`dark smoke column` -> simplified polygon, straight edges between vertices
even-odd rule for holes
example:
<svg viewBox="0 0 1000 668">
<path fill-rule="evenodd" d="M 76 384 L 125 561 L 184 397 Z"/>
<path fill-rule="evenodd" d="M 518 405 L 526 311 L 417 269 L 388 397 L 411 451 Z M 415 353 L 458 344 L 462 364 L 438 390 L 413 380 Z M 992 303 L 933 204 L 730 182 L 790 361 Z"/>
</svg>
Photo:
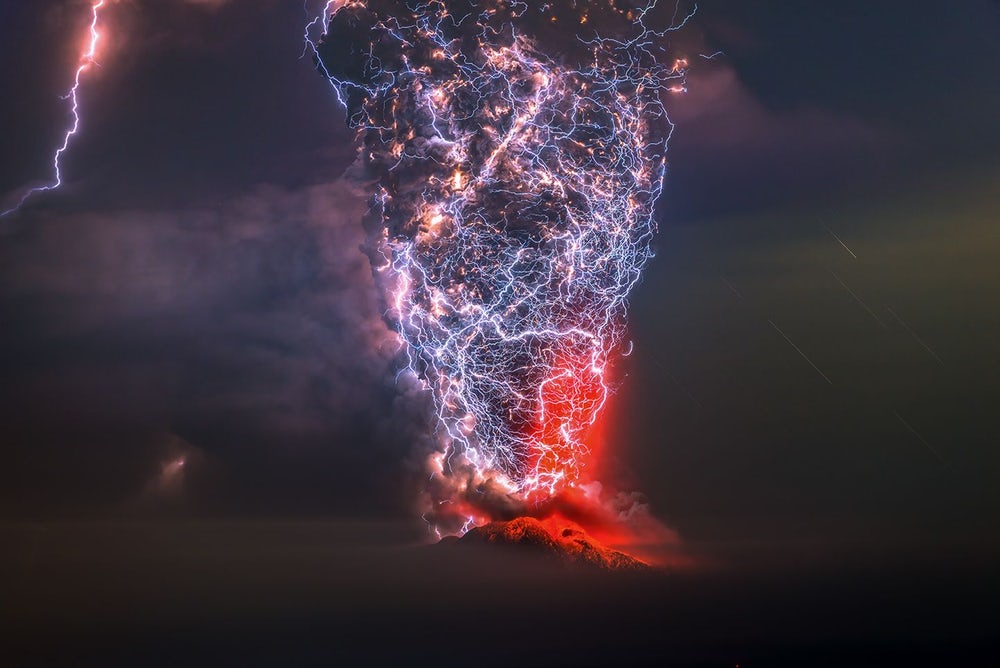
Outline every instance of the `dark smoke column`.
<svg viewBox="0 0 1000 668">
<path fill-rule="evenodd" d="M 427 518 L 442 532 L 455 532 L 492 516 L 491 504 L 527 507 L 582 483 L 590 452 L 585 438 L 607 399 L 606 365 L 624 335 L 626 299 L 650 256 L 654 205 L 661 189 L 670 124 L 660 98 L 665 90 L 682 88 L 685 63 L 661 64 L 663 34 L 646 27 L 650 4 L 625 0 L 563 0 L 543 4 L 494 0 L 360 1 L 331 3 L 325 34 L 317 49 L 320 67 L 336 87 L 360 142 L 360 160 L 377 183 L 367 221 L 368 252 L 386 303 L 386 317 L 406 343 L 409 369 L 432 391 L 437 418 L 437 451 L 430 456 Z"/>
</svg>

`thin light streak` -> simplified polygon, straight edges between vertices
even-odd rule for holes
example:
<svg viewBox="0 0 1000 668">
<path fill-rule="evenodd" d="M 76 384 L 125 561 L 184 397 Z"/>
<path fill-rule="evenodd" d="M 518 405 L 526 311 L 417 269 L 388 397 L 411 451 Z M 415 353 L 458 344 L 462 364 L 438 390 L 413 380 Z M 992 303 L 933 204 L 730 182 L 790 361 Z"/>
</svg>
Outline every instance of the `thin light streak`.
<svg viewBox="0 0 1000 668">
<path fill-rule="evenodd" d="M 28 200 L 37 194 L 59 188 L 62 184 L 61 158 L 68 149 L 72 139 L 78 132 L 81 124 L 80 105 L 78 95 L 84 74 L 93 66 L 98 64 L 95 59 L 100 38 L 99 23 L 102 9 L 106 6 L 108 0 L 98 0 L 91 5 L 91 18 L 89 26 L 89 36 L 86 46 L 80 56 L 71 88 L 61 99 L 70 101 L 71 123 L 64 132 L 62 142 L 53 155 L 52 165 L 53 169 L 53 177 L 50 182 L 28 189 L 14 206 L 0 213 L 0 218 L 7 216 L 21 209 Z"/>
<path fill-rule="evenodd" d="M 772 321 L 768 320 L 771 325 L 792 347 L 804 360 L 808 362 L 811 367 L 831 385 L 833 384 L 829 377 L 824 373 L 819 368 L 781 329 Z"/>
<path fill-rule="evenodd" d="M 851 255 L 854 259 L 858 259 L 858 257 L 850 247 L 835 233 L 828 227 L 824 225 L 824 229 Z"/>
<path fill-rule="evenodd" d="M 740 300 L 744 299 L 743 295 L 724 275 L 720 275 L 721 280 Z"/>
<path fill-rule="evenodd" d="M 944 362 L 932 348 L 918 336 L 914 330 L 890 307 L 887 307 L 887 310 L 898 323 L 910 334 L 912 338 L 932 356 L 941 366 L 945 366 Z"/>
<path fill-rule="evenodd" d="M 895 410 L 892 412 L 902 425 L 926 447 L 928 451 L 946 467 L 951 469 L 951 466 L 931 444 Z"/>
<path fill-rule="evenodd" d="M 833 270 L 828 268 L 829 272 L 837 281 L 869 315 L 883 328 L 887 328 L 887 326 L 864 301 L 861 297 L 856 294 Z"/>
</svg>

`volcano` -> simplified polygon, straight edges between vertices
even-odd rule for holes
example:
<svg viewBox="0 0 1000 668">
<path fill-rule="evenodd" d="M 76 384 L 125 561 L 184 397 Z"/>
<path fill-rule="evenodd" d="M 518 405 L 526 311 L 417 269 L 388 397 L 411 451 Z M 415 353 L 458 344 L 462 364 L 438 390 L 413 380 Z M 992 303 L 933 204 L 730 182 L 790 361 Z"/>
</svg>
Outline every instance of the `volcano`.
<svg viewBox="0 0 1000 668">
<path fill-rule="evenodd" d="M 606 571 L 624 571 L 639 572 L 651 570 L 652 566 L 628 554 L 605 546 L 577 525 L 570 523 L 560 524 L 551 519 L 543 521 L 532 517 L 520 517 L 507 521 L 496 521 L 471 529 L 463 537 L 447 541 L 456 546 L 495 546 L 506 549 L 516 550 L 521 554 L 534 556 L 572 568 L 592 569 Z"/>
</svg>

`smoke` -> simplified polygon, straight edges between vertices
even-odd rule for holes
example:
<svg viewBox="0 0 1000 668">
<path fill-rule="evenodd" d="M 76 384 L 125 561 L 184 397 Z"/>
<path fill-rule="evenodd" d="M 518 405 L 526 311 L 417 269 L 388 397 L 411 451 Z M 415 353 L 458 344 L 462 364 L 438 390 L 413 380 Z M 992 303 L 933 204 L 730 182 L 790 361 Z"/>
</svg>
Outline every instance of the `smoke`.
<svg viewBox="0 0 1000 668">
<path fill-rule="evenodd" d="M 607 365 L 623 344 L 627 298 L 651 252 L 654 204 L 660 194 L 671 125 L 661 102 L 665 90 L 683 90 L 686 62 L 664 65 L 664 35 L 684 22 L 676 13 L 657 32 L 646 25 L 655 3 L 586 0 L 533 7 L 521 2 L 455 0 L 414 3 L 371 0 L 329 4 L 323 39 L 315 48 L 319 67 L 332 81 L 360 144 L 359 170 L 373 183 L 365 246 L 384 303 L 386 320 L 406 343 L 406 372 L 419 382 L 410 392 L 430 391 L 431 411 L 425 517 L 440 531 L 460 532 L 479 519 L 531 513 L 583 488 L 593 455 L 587 438 L 608 397 Z"/>
<path fill-rule="evenodd" d="M 291 507 L 296 512 L 398 510 L 387 494 L 373 500 L 364 494 L 398 472 L 377 469 L 380 462 L 397 461 L 405 450 L 398 426 L 386 434 L 390 421 L 381 408 L 389 399 L 399 338 L 382 323 L 367 260 L 359 250 L 364 199 L 342 179 L 328 184 L 290 189 L 267 185 L 205 205 L 169 209 L 33 214 L 30 223 L 13 228 L 0 245 L 0 311 L 21 314 L 3 329 L 3 403 L 6 440 L 25 445 L 11 455 L 0 477 L 5 511 L 17 502 L 52 513 L 115 510 L 253 513 Z M 357 467 L 367 475 L 343 475 L 331 486 L 331 476 Z"/>
</svg>

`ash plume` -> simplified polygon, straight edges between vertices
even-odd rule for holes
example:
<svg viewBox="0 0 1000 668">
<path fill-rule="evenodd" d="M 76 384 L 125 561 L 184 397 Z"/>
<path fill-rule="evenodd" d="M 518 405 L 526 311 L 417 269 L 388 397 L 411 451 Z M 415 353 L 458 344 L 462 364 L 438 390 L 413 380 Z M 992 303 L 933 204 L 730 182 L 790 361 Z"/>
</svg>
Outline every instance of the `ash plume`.
<svg viewBox="0 0 1000 668">
<path fill-rule="evenodd" d="M 593 457 L 586 439 L 608 396 L 607 364 L 623 342 L 627 299 L 651 253 L 655 201 L 660 196 L 671 124 L 662 105 L 664 92 L 683 90 L 686 62 L 664 63 L 664 37 L 686 20 L 675 13 L 658 31 L 648 26 L 656 2 L 584 0 L 540 4 L 500 0 L 433 0 L 423 1 L 357 0 L 328 2 L 321 40 L 313 44 L 319 69 L 330 79 L 359 138 L 359 167 L 373 184 L 365 248 L 384 299 L 385 318 L 406 344 L 406 368 L 432 396 L 435 430 L 429 455 L 426 518 L 440 533 L 460 532 L 489 517 L 519 515 L 587 482 L 586 469 Z"/>
</svg>

